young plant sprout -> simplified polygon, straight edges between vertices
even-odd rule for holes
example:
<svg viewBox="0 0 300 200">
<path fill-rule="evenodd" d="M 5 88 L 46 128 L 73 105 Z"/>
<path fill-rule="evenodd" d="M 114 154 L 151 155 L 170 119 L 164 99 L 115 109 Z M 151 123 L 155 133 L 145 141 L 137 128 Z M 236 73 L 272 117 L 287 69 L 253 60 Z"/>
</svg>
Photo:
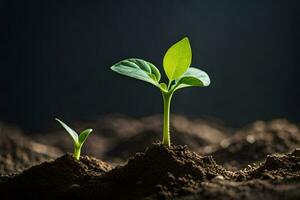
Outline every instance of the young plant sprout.
<svg viewBox="0 0 300 200">
<path fill-rule="evenodd" d="M 160 82 L 161 75 L 158 69 L 151 63 L 147 61 L 141 59 L 135 58 L 131 58 L 123 60 L 117 63 L 111 67 L 112 70 L 120 74 L 141 80 L 150 83 L 159 88 L 162 94 L 163 100 L 164 113 L 163 122 L 163 135 L 162 144 L 168 147 L 170 146 L 170 129 L 169 131 L 170 123 L 170 105 L 172 97 L 175 91 L 182 88 L 194 86 L 199 86 L 201 87 L 210 85 L 210 79 L 208 75 L 203 71 L 194 67 L 190 67 L 192 59 L 192 52 L 188 37 L 185 37 L 170 47 L 165 54 L 163 60 L 163 67 L 166 75 L 168 79 L 168 83 Z"/>
<path fill-rule="evenodd" d="M 67 131 L 72 138 L 74 142 L 74 151 L 73 155 L 75 159 L 79 160 L 81 152 L 81 149 L 84 143 L 88 137 L 89 135 L 93 130 L 91 129 L 87 129 L 81 132 L 79 135 L 72 129 L 59 119 L 55 118 L 55 120 L 59 122 L 64 129 Z"/>
</svg>

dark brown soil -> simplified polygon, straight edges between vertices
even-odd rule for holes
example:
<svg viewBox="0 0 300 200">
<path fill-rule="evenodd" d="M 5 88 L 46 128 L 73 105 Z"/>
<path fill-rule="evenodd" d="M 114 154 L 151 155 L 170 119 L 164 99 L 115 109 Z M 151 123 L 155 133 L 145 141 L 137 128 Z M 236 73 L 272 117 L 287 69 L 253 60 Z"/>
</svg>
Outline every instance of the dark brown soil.
<svg viewBox="0 0 300 200">
<path fill-rule="evenodd" d="M 210 182 L 203 182 L 200 187 L 196 195 L 190 198 L 182 198 L 185 199 L 232 199 L 244 199 L 255 200 L 260 199 L 269 200 L 295 200 L 300 198 L 300 149 L 297 149 L 291 154 L 280 156 L 267 156 L 264 162 L 258 165 L 252 165 L 240 171 L 235 172 L 236 175 L 234 179 L 230 181 L 226 180 L 221 180 Z"/>
<path fill-rule="evenodd" d="M 247 173 L 246 179 L 254 179 L 271 180 L 275 182 L 279 182 L 286 181 L 286 182 L 299 181 L 300 179 L 300 149 L 296 149 L 296 150 L 291 153 L 291 154 L 279 156 L 273 156 L 269 155 L 263 164 L 257 167 L 253 167 L 249 170 L 245 169 L 246 175 Z M 239 177 L 242 178 L 246 178 L 243 176 Z"/>
<path fill-rule="evenodd" d="M 56 158 L 63 154 L 58 148 L 51 146 L 42 144 L 34 141 L 30 139 L 23 134 L 21 130 L 20 130 L 14 126 L 5 124 L 0 122 L 0 174 L 7 174 L 19 172 L 27 168 L 40 163 L 44 161 L 50 160 Z"/>
<path fill-rule="evenodd" d="M 111 199 L 138 200 L 145 199 L 149 200 L 156 199 L 226 199 L 224 200 L 235 199 L 263 200 L 272 199 L 300 199 L 300 150 L 296 150 L 292 154 L 288 154 L 283 156 L 268 156 L 264 162 L 258 165 L 254 165 L 239 171 L 230 171 L 223 168 L 215 162 L 213 158 L 209 156 L 201 156 L 188 150 L 186 146 L 174 146 L 167 148 L 159 144 L 153 144 L 143 153 L 137 153 L 134 157 L 130 158 L 127 164 L 123 166 L 119 166 L 111 170 L 111 168 L 108 164 L 98 160 L 82 156 L 80 161 L 74 160 L 72 156 L 68 155 L 61 157 L 52 162 L 48 162 L 31 168 L 16 176 L 0 180 L 0 191 L 3 199 L 14 199 L 20 194 L 25 198 L 54 199 L 59 198 L 70 199 Z"/>
<path fill-rule="evenodd" d="M 300 197 L 299 191 L 300 187 L 299 181 L 296 183 L 290 184 L 282 183 L 274 184 L 268 181 L 256 179 L 247 181 L 240 182 L 236 182 L 224 180 L 218 181 L 204 182 L 200 184 L 199 188 L 195 194 L 183 197 L 175 198 L 177 200 L 196 200 L 200 199 L 213 200 L 298 200 Z"/>
<path fill-rule="evenodd" d="M 96 155 L 105 160 L 123 159 L 127 161 L 128 156 L 133 155 L 125 164 L 115 167 L 95 158 L 84 156 L 78 162 L 69 154 L 62 156 L 60 149 L 64 151 L 73 151 L 72 141 L 67 134 L 62 131 L 54 131 L 45 135 L 39 134 L 33 135 L 31 139 L 27 137 L 18 129 L 12 126 L 0 124 L 0 189 L 1 199 L 17 199 L 21 198 L 26 199 L 117 199 L 132 200 L 177 199 L 182 200 L 207 199 L 220 200 L 238 199 L 261 200 L 276 199 L 280 200 L 291 199 L 300 199 L 300 149 L 294 150 L 300 145 L 300 130 L 298 126 L 285 120 L 273 120 L 269 122 L 259 121 L 236 131 L 233 135 L 231 129 L 225 128 L 220 122 L 212 122 L 202 119 L 189 119 L 179 115 L 172 116 L 171 129 L 171 135 L 174 145 L 170 148 L 166 148 L 159 144 L 152 144 L 144 151 L 145 147 L 153 142 L 161 140 L 161 115 L 156 115 L 139 119 L 131 118 L 121 115 L 112 115 L 88 122 L 74 124 L 75 129 L 79 131 L 90 127 L 94 129 L 94 133 L 88 139 L 83 149 L 83 154 Z M 178 144 L 187 144 L 189 148 Z"/>
<path fill-rule="evenodd" d="M 110 165 L 97 159 L 84 156 L 80 158 L 80 161 L 75 160 L 71 154 L 67 154 L 51 162 L 45 162 L 39 165 L 33 167 L 25 171 L 20 174 L 10 178 L 6 178 L 3 182 L 0 188 L 0 191 L 4 199 L 11 199 L 18 198 L 20 194 L 22 194 L 22 198 L 27 199 L 27 198 L 42 199 L 51 199 L 56 198 L 61 195 L 74 189 L 79 188 L 92 177 L 99 176 L 104 173 L 112 169 Z"/>
<path fill-rule="evenodd" d="M 267 155 L 275 154 L 284 154 L 288 153 L 292 151 L 296 148 L 300 146 L 300 132 L 299 127 L 283 119 L 277 119 L 269 122 L 258 121 L 244 128 L 239 130 L 232 136 L 220 142 L 220 144 L 207 146 L 198 151 L 202 154 L 211 155 L 220 163 L 230 168 L 238 168 L 240 169 L 246 167 L 250 163 L 262 161 Z"/>
<path fill-rule="evenodd" d="M 182 196 L 190 194 L 195 190 L 196 190 L 200 182 L 207 180 L 211 180 L 219 176 L 225 179 L 230 179 L 234 174 L 225 170 L 221 167 L 217 165 L 211 157 L 202 157 L 188 150 L 186 146 L 172 146 L 170 149 L 166 148 L 160 144 L 153 144 L 143 153 L 136 154 L 135 157 L 131 158 L 125 166 L 118 167 L 113 170 L 94 180 L 93 179 L 92 185 L 97 188 L 87 192 L 93 196 L 98 196 L 107 199 L 141 199 L 149 196 L 155 198 L 170 198 L 174 196 Z M 117 193 L 113 192 L 117 189 Z"/>
</svg>

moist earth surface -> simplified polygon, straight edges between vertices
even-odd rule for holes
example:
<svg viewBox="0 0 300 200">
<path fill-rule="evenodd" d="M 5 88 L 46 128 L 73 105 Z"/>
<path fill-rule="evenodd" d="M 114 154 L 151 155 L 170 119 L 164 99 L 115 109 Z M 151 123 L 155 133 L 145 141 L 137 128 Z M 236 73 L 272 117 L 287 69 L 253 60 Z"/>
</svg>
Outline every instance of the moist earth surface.
<svg viewBox="0 0 300 200">
<path fill-rule="evenodd" d="M 123 115 L 110 115 L 88 121 L 73 123 L 75 129 L 93 128 L 94 132 L 83 148 L 83 155 L 78 162 L 71 155 L 62 152 L 72 151 L 72 142 L 66 133 L 56 130 L 30 135 L 26 135 L 15 126 L 1 123 L 0 136 L 0 191 L 3 199 L 16 199 L 21 198 L 44 199 L 72 198 L 77 199 L 149 199 L 249 199 L 300 199 L 300 152 L 298 148 L 300 143 L 300 134 L 298 125 L 283 119 L 272 120 L 267 122 L 257 121 L 239 129 L 229 128 L 218 120 L 188 118 L 178 115 L 172 115 L 171 127 L 173 144 L 169 149 L 156 142 L 161 139 L 161 115 L 155 115 L 139 119 L 127 117 Z"/>
</svg>

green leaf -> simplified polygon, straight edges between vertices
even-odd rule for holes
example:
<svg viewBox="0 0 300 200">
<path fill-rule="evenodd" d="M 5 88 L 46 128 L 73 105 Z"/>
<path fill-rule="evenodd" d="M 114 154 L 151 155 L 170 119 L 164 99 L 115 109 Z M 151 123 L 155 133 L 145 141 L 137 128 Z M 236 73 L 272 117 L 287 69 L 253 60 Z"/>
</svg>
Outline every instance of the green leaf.
<svg viewBox="0 0 300 200">
<path fill-rule="evenodd" d="M 72 129 L 63 122 L 57 118 L 55 118 L 56 122 L 57 120 L 61 125 L 69 134 L 73 139 L 75 143 L 78 143 L 78 134 Z"/>
<path fill-rule="evenodd" d="M 141 59 L 133 58 L 129 58 L 131 59 L 126 59 L 119 62 L 112 66 L 111 69 L 116 72 L 120 74 L 134 78 L 145 81 L 157 86 L 159 85 L 158 83 L 161 77 L 161 75 L 158 69 L 151 63 Z"/>
<path fill-rule="evenodd" d="M 210 83 L 210 79 L 207 73 L 201 70 L 196 68 L 190 67 L 176 82 L 175 86 L 174 84 L 174 89 L 176 90 L 181 88 L 195 86 L 208 86 Z"/>
<path fill-rule="evenodd" d="M 83 131 L 82 131 L 79 136 L 79 143 L 82 145 L 88 137 L 93 130 L 91 129 L 87 129 Z"/>
<path fill-rule="evenodd" d="M 170 47 L 167 51 L 164 57 L 163 62 L 164 69 L 169 81 L 172 81 L 178 79 L 189 67 L 191 63 L 192 57 L 192 52 L 188 37 L 184 37 L 184 38 Z"/>
</svg>

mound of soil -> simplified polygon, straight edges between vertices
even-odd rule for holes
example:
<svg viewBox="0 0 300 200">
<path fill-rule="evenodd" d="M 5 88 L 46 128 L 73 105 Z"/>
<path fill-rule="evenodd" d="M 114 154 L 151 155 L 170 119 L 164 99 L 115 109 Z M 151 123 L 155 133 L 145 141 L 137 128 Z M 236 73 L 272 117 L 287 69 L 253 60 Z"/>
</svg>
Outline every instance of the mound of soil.
<svg viewBox="0 0 300 200">
<path fill-rule="evenodd" d="M 284 179 L 284 181 L 291 182 L 295 180 L 300 180 L 300 149 L 297 149 L 290 154 L 280 156 L 268 155 L 264 163 L 260 166 L 256 168 L 251 169 L 245 174 L 247 174 L 246 179 L 254 179 L 270 180 L 278 182 L 282 182 Z"/>
<path fill-rule="evenodd" d="M 10 125 L 5 124 L 0 122 L 0 174 L 7 174 L 19 172 L 27 168 L 40 163 L 44 161 L 50 160 L 59 156 L 63 153 L 57 148 L 52 146 L 42 144 L 34 141 L 25 136 L 17 127 Z"/>
<path fill-rule="evenodd" d="M 33 167 L 12 178 L 7 178 L 6 181 L 1 181 L 3 182 L 0 188 L 0 192 L 4 199 L 12 199 L 16 198 L 22 193 L 22 198 L 47 199 L 51 199 L 56 198 L 62 194 L 75 190 L 90 179 L 91 177 L 98 176 L 111 169 L 110 165 L 102 161 L 92 158 L 86 156 L 82 156 L 78 162 L 71 154 L 67 154 L 51 162 L 45 162 L 39 165 Z"/>
<path fill-rule="evenodd" d="M 97 197 L 101 197 L 105 199 L 141 199 L 146 197 L 157 198 L 168 198 L 190 194 L 195 190 L 202 181 L 209 180 L 216 178 L 229 179 L 234 175 L 230 172 L 217 165 L 211 157 L 202 157 L 188 150 L 186 146 L 173 146 L 170 148 L 166 148 L 160 144 L 153 144 L 143 153 L 139 153 L 129 160 L 126 166 L 118 167 L 96 179 L 90 184 L 97 188 L 87 192 L 90 195 Z"/>
<path fill-rule="evenodd" d="M 295 148 L 299 147 L 300 141 L 300 132 L 299 128 L 295 125 L 286 120 L 282 119 L 279 119 L 268 122 L 258 121 L 244 128 L 239 130 L 232 136 L 222 141 L 217 145 L 208 146 L 199 151 L 202 154 L 211 155 L 220 163 L 225 165 L 230 168 L 240 168 L 246 167 L 249 163 L 258 162 L 262 160 L 267 156 L 275 153 L 279 153 L 283 154 L 291 152 Z"/>
</svg>

